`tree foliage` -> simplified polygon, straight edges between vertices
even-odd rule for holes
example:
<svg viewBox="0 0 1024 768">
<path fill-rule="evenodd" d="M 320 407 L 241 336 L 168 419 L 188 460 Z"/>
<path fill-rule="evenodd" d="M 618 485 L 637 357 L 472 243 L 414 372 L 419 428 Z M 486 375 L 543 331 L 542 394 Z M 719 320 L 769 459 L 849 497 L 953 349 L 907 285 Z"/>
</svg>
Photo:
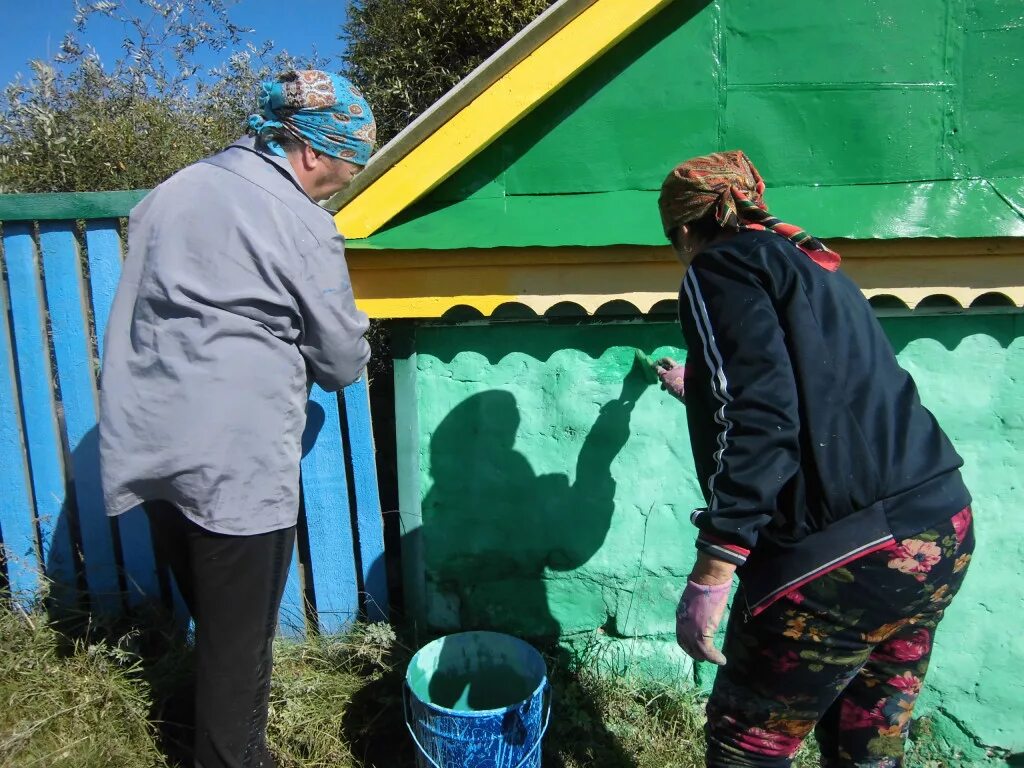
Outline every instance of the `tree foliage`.
<svg viewBox="0 0 1024 768">
<path fill-rule="evenodd" d="M 0 97 L 0 192 L 42 192 L 95 191 L 153 187 L 182 167 L 225 146 L 244 132 L 245 120 L 253 108 L 259 81 L 298 62 L 286 52 L 274 54 L 270 40 L 257 46 L 246 39 L 253 31 L 231 23 L 226 0 L 98 0 L 78 7 L 74 30 L 64 38 L 59 55 L 52 61 L 31 61 L 32 78 L 8 84 Z M 94 17 L 107 17 L 127 29 L 119 60 L 108 69 L 93 49 L 83 43 Z M 224 53 L 223 64 L 205 72 L 196 62 L 199 52 Z M 305 66 L 325 66 L 326 62 L 315 54 L 300 63 Z"/>
<path fill-rule="evenodd" d="M 232 23 L 228 10 L 239 0 L 94 0 L 78 2 L 74 28 L 63 40 L 60 53 L 51 61 L 31 61 L 32 76 L 9 83 L 0 94 L 0 193 L 95 191 L 154 187 L 177 170 L 225 146 L 243 133 L 260 81 L 292 66 L 331 68 L 333 59 L 311 51 L 299 58 L 275 50 L 271 41 L 254 44 L 251 30 Z M 547 7 L 554 0 L 353 0 L 343 32 L 345 73 L 363 88 L 377 116 L 379 141 L 386 142 Z M 116 23 L 126 30 L 120 58 L 108 67 L 87 43 L 93 23 Z M 196 63 L 210 52 L 222 55 L 222 64 L 206 71 Z"/>
<path fill-rule="evenodd" d="M 382 143 L 389 140 L 550 5 L 553 0 L 354 0 L 343 32 L 349 46 L 344 57 L 348 75 L 360 85 L 373 108 L 378 124 L 378 136 Z"/>
</svg>

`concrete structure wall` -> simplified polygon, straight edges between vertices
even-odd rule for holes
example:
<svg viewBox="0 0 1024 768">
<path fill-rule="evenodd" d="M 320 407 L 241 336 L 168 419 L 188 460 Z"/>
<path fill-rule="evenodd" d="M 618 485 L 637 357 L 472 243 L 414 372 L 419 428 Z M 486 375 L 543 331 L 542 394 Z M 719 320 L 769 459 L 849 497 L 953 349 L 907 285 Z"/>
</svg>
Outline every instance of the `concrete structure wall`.
<svg viewBox="0 0 1024 768">
<path fill-rule="evenodd" d="M 674 606 L 694 557 L 690 510 L 703 502 L 695 479 L 683 407 L 633 369 L 634 350 L 686 357 L 676 323 L 666 322 L 536 322 L 416 327 L 412 354 L 397 363 L 399 415 L 405 565 L 409 603 L 433 631 L 491 627 L 526 636 L 558 636 L 567 644 L 600 648 L 613 667 L 669 679 L 692 679 L 694 671 L 673 640 Z M 902 364 L 916 377 L 924 403 L 935 413 L 965 459 L 965 476 L 974 496 L 979 548 L 965 587 L 942 626 L 920 714 L 931 714 L 943 739 L 971 765 L 985 758 L 987 747 L 1024 752 L 1024 720 L 1018 692 L 1024 645 L 1016 631 L 1024 617 L 1024 515 L 1024 314 L 890 317 L 882 320 Z"/>
</svg>

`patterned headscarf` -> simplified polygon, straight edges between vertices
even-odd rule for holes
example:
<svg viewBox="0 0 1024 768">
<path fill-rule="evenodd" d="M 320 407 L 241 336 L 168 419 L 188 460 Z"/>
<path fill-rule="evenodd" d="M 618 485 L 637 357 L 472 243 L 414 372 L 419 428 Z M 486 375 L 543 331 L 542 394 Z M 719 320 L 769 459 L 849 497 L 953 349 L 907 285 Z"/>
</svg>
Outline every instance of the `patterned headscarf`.
<svg viewBox="0 0 1024 768">
<path fill-rule="evenodd" d="M 251 115 L 248 122 L 249 128 L 263 139 L 274 155 L 285 156 L 283 148 L 267 134 L 280 129 L 321 152 L 360 165 L 368 163 L 376 138 L 376 127 L 370 107 L 358 89 L 348 80 L 340 76 L 317 70 L 294 70 L 281 74 L 276 80 L 262 83 L 259 99 L 260 114 Z"/>
<path fill-rule="evenodd" d="M 769 230 L 789 239 L 820 266 L 831 271 L 838 269 L 841 257 L 811 235 L 770 215 L 764 201 L 765 184 L 758 171 L 742 151 L 736 150 L 694 158 L 677 166 L 664 181 L 659 199 L 659 208 L 665 233 L 668 237 L 680 225 L 699 220 L 711 212 L 722 228 L 738 230 Z"/>
</svg>

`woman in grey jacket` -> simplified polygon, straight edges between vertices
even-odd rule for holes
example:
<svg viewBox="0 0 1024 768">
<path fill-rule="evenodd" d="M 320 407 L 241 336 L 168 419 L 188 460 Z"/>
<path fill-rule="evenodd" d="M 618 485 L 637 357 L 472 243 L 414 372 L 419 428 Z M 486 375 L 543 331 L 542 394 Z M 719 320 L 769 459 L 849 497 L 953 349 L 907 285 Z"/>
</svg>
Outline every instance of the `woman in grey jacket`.
<svg viewBox="0 0 1024 768">
<path fill-rule="evenodd" d="M 359 378 L 368 360 L 367 317 L 356 309 L 344 256 L 344 243 L 330 214 L 316 203 L 342 189 L 369 159 L 376 133 L 370 107 L 349 81 L 323 71 L 290 72 L 263 86 L 259 114 L 249 119 L 252 133 L 216 155 L 183 169 L 151 192 L 130 214 L 128 254 L 108 324 L 102 373 L 100 447 L 105 502 L 111 516 L 145 504 L 159 559 L 169 566 L 196 623 L 196 765 L 205 768 L 274 766 L 265 743 L 273 632 L 293 549 L 299 502 L 299 469 L 308 390 L 313 381 L 333 392 Z"/>
</svg>

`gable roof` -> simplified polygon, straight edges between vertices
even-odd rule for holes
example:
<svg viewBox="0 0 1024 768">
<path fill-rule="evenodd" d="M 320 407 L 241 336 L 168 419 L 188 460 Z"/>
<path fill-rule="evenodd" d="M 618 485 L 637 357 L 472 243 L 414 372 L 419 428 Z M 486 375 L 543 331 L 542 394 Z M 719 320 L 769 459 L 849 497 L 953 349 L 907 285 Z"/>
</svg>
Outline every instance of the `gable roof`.
<svg viewBox="0 0 1024 768">
<path fill-rule="evenodd" d="M 559 0 L 548 9 L 396 137 L 375 156 L 351 186 L 327 204 L 335 210 L 338 229 L 351 239 L 367 238 L 409 206 L 426 195 L 581 70 L 673 0 Z"/>
<path fill-rule="evenodd" d="M 935 14 L 934 0 L 910 0 L 895 7 L 873 2 L 845 7 L 839 25 L 833 10 L 815 0 L 797 0 L 787 14 L 764 17 L 756 0 L 732 0 L 728 4 L 699 0 L 561 0 L 386 147 L 346 194 L 337 221 L 352 248 L 398 250 L 514 247 L 643 246 L 664 244 L 655 203 L 665 171 L 676 160 L 716 149 L 745 148 L 768 180 L 771 211 L 824 238 L 870 239 L 1024 237 L 1024 158 L 1016 150 L 1016 129 L 1024 115 L 1024 85 L 1014 68 L 1024 28 L 999 24 L 998 0 L 980 0 L 973 10 L 949 0 L 945 14 Z M 791 45 L 791 40 L 815 39 L 815 46 Z"/>
</svg>

